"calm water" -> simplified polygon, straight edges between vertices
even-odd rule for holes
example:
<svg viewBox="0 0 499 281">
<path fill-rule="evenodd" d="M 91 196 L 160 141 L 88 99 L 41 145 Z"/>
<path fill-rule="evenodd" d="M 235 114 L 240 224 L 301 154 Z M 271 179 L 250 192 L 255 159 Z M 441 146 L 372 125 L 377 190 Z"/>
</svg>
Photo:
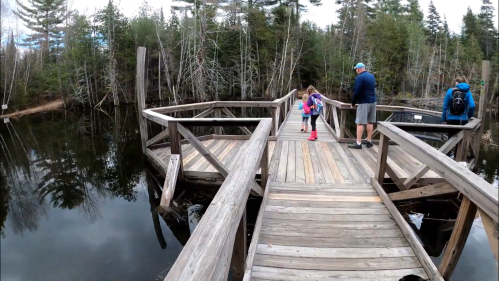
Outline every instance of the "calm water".
<svg viewBox="0 0 499 281">
<path fill-rule="evenodd" d="M 1 280 L 161 280 L 175 260 L 213 196 L 215 191 L 194 189 L 186 186 L 175 215 L 168 215 L 163 218 L 154 211 L 159 203 L 161 184 L 148 167 L 142 154 L 136 114 L 133 108 L 123 108 L 104 112 L 95 110 L 80 112 L 61 111 L 23 117 L 8 124 L 0 124 L 0 156 L 1 258 Z M 456 272 L 452 280 L 497 280 L 497 273 L 483 229 L 477 226 L 472 230 Z M 497 150 L 489 150 L 480 161 L 478 169 L 481 175 L 497 187 L 498 181 L 498 167 Z M 434 246 L 428 251 L 438 256 L 439 244 L 446 242 L 445 233 L 423 220 L 423 225 L 415 218 L 416 223 L 427 236 L 439 238 L 427 243 Z M 498 137 L 498 118 L 488 114 L 487 125 L 496 141 Z M 249 221 L 255 221 L 259 200 L 251 200 L 248 211 Z M 267 112 L 249 112 L 235 112 L 237 116 L 267 116 Z M 197 135 L 206 133 L 198 130 Z"/>
</svg>

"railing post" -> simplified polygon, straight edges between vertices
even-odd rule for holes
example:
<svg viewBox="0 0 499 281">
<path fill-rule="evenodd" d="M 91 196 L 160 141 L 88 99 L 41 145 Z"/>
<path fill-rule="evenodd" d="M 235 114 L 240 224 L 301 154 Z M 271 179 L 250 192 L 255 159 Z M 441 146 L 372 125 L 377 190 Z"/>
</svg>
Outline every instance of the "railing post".
<svg viewBox="0 0 499 281">
<path fill-rule="evenodd" d="M 457 162 L 466 161 L 468 148 L 469 146 L 471 134 L 471 130 L 463 130 L 463 137 L 459 143 L 458 142 L 457 152 L 455 157 L 455 161 Z"/>
<path fill-rule="evenodd" d="M 269 153 L 268 146 L 268 140 L 267 142 L 264 149 L 262 153 L 261 164 L 261 187 L 264 189 L 266 186 L 268 180 L 269 174 L 269 162 L 268 151 Z"/>
<path fill-rule="evenodd" d="M 346 120 L 346 110 L 342 109 L 340 109 L 340 129 L 339 138 L 345 138 L 345 134 Z"/>
<path fill-rule="evenodd" d="M 148 137 L 147 125 L 147 121 L 142 115 L 142 111 L 146 108 L 145 99 L 145 63 L 146 47 L 139 47 L 137 50 L 137 60 L 136 87 L 138 110 L 138 117 L 141 140 L 142 150 L 145 155 L 146 151 L 146 144 Z"/>
<path fill-rule="evenodd" d="M 245 209 L 242 216 L 236 233 L 232 255 L 231 264 L 231 268 L 233 269 L 233 273 L 232 280 L 235 281 L 242 281 L 244 276 L 246 259 L 247 255 L 247 228 L 246 209 Z"/>
<path fill-rule="evenodd" d="M 215 118 L 221 118 L 221 109 L 219 108 L 215 108 L 214 114 L 215 116 Z M 222 135 L 222 127 L 218 126 L 216 126 L 214 127 L 215 131 L 215 135 Z"/>
<path fill-rule="evenodd" d="M 177 129 L 177 122 L 169 121 L 168 124 L 169 133 L 170 137 L 170 141 L 171 155 L 178 154 L 179 156 L 180 167 L 179 168 L 178 179 L 183 181 L 184 177 L 183 160 L 181 142 L 181 136 Z"/>
<path fill-rule="evenodd" d="M 376 181 L 381 185 L 379 186 L 383 186 L 385 172 L 386 172 L 388 149 L 389 143 L 389 139 L 386 135 L 382 134 L 380 136 L 380 141 L 378 150 L 376 168 L 375 173 L 375 177 Z"/>
<path fill-rule="evenodd" d="M 277 115 L 277 107 L 271 107 L 272 126 L 271 132 L 271 136 L 276 136 L 277 134 L 277 122 L 278 124 Z"/>
<path fill-rule="evenodd" d="M 474 134 L 478 134 L 477 139 L 472 145 L 475 146 L 476 155 L 475 156 L 475 166 L 476 168 L 479 155 L 481 140 L 484 128 L 485 120 L 485 116 L 487 101 L 486 102 L 488 92 L 489 84 L 490 65 L 490 61 L 483 60 L 482 63 L 482 88 L 481 86 L 479 105 L 477 118 L 481 119 L 480 128 Z"/>
</svg>

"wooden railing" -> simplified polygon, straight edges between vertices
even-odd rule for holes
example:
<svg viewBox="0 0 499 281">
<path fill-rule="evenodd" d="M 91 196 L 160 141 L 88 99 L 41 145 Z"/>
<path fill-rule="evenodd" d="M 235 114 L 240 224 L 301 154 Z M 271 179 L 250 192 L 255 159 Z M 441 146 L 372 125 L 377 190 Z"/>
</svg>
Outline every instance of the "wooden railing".
<svg viewBox="0 0 499 281">
<path fill-rule="evenodd" d="M 460 161 L 466 159 L 466 152 L 469 147 L 469 138 L 463 136 L 470 133 L 477 126 L 472 123 L 481 123 L 478 121 L 473 121 L 468 124 L 468 128 L 463 130 L 463 126 L 444 126 L 448 130 L 459 130 L 439 151 L 401 128 L 407 128 L 396 123 L 380 122 L 378 128 L 380 135 L 380 142 L 378 150 L 374 184 L 383 186 L 385 171 L 395 181 L 397 181 L 388 170 L 392 170 L 387 162 L 389 140 L 396 142 L 401 148 L 421 161 L 425 166 L 415 173 L 417 178 L 430 169 L 438 174 L 451 185 L 445 189 L 451 191 L 455 188 L 463 195 L 457 219 L 450 239 L 438 270 L 444 278 L 448 280 L 455 268 L 469 233 L 478 208 L 484 221 L 489 221 L 489 226 L 484 223 L 487 233 L 493 230 L 493 224 L 497 225 L 499 216 L 498 193 L 496 188 L 474 173 L 467 166 L 453 160 L 444 153 L 450 147 L 458 144 L 458 153 L 455 160 Z M 492 250 L 497 260 L 497 237 L 488 234 Z M 426 187 L 426 189 L 436 191 L 435 187 Z M 403 193 L 407 195 L 409 191 L 400 191 Z M 422 190 L 413 190 L 420 194 Z"/>
<path fill-rule="evenodd" d="M 250 191 L 255 185 L 255 174 L 260 167 L 263 174 L 268 175 L 267 143 L 272 124 L 270 119 L 258 120 L 258 125 L 247 143 L 242 149 L 238 157 L 238 165 L 230 172 L 200 144 L 195 148 L 202 151 L 204 157 L 222 173 L 226 175 L 226 178 L 198 225 L 169 272 L 165 280 L 222 280 L 227 278 L 230 266 L 234 243 L 242 244 L 239 248 L 243 253 L 239 255 L 245 256 L 246 247 L 245 240 L 245 207 Z M 177 130 L 193 144 L 197 143 L 196 138 L 181 125 L 187 121 L 169 121 L 169 125 L 176 124 Z M 240 264 L 240 275 L 244 274 L 244 257 Z M 236 234 L 243 237 L 242 242 L 236 239 Z M 266 180 L 262 179 L 262 186 L 266 185 Z M 170 133 L 174 132 L 171 128 Z M 216 120 L 211 122 L 220 122 Z"/>
</svg>

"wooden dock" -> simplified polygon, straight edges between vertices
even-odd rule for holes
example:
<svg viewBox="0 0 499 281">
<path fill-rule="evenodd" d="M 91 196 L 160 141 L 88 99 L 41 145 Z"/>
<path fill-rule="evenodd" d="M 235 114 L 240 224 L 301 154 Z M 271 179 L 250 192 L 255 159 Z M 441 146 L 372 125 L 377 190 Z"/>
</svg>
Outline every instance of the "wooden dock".
<svg viewBox="0 0 499 281">
<path fill-rule="evenodd" d="M 355 141 L 346 124 L 347 111 L 354 110 L 350 105 L 323 97 L 324 107 L 317 125 L 319 139 L 313 142 L 307 141 L 308 134 L 300 132 L 301 115 L 298 109 L 297 89 L 275 101 L 218 101 L 145 109 L 144 64 L 145 48 L 138 49 L 137 93 L 142 149 L 152 164 L 165 178 L 159 211 L 168 211 L 177 181 L 211 182 L 219 185 L 219 190 L 164 280 L 226 280 L 230 270 L 234 280 L 366 280 L 397 280 L 411 273 L 433 281 L 449 280 L 462 252 L 477 210 L 484 219 L 494 257 L 497 261 L 497 237 L 491 235 L 498 222 L 499 208 L 497 189 L 471 171 L 478 156 L 483 119 L 481 114 L 464 126 L 395 122 L 379 121 L 374 134 L 379 134 L 379 145 L 361 150 L 349 150 L 345 143 Z M 454 228 L 438 269 L 431 260 L 413 231 L 392 202 L 453 193 L 457 194 L 460 205 Z M 250 245 L 247 250 L 246 205 L 250 193 L 263 198 Z M 452 133 L 452 137 L 437 150 L 409 133 L 426 132 Z M 270 109 L 270 118 L 236 118 L 230 108 L 254 107 Z M 405 107 L 378 105 L 377 110 L 439 116 L 439 112 Z M 197 126 L 213 127 L 215 135 L 195 136 L 188 128 Z M 222 126 L 239 127 L 244 135 L 222 135 Z M 148 122 L 154 122 L 164 129 L 158 134 L 149 138 Z M 192 118 L 175 118 L 177 112 L 192 112 Z M 386 194 L 388 180 L 400 190 Z M 445 154 L 456 148 L 455 162 Z M 257 128 L 251 132 L 246 126 Z"/>
<path fill-rule="evenodd" d="M 276 172 L 270 176 L 271 183 L 265 194 L 255 230 L 246 268 L 247 280 L 397 280 L 412 273 L 428 279 L 427 274 L 410 243 L 371 183 L 372 171 L 366 172 L 367 165 L 360 167 L 355 161 L 366 164 L 366 155 L 376 155 L 373 149 L 365 149 L 353 152 L 337 141 L 327 128 L 322 118 L 318 118 L 318 128 L 319 140 L 313 142 L 294 140 L 299 139 L 304 135 L 300 131 L 301 116 L 296 101 L 290 115 L 282 125 L 277 138 L 277 144 L 271 162 L 276 162 Z M 400 150 L 391 150 L 392 155 L 399 154 L 402 159 L 406 153 Z M 399 166 L 400 173 L 409 173 Z M 400 165 L 408 169 L 410 165 Z"/>
</svg>

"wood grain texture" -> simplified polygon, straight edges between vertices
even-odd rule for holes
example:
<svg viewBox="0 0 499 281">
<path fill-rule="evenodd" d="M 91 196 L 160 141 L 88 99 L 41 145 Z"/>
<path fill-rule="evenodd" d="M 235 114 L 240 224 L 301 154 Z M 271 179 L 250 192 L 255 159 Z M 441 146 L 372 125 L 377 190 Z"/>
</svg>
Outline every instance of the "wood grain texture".
<svg viewBox="0 0 499 281">
<path fill-rule="evenodd" d="M 457 191 L 453 186 L 447 183 L 439 183 L 437 184 L 429 185 L 424 187 L 407 190 L 388 194 L 389 198 L 393 201 L 407 200 L 411 199 L 422 198 L 445 194 L 456 193 Z"/>
<path fill-rule="evenodd" d="M 180 167 L 180 156 L 176 154 L 171 155 L 166 174 L 165 182 L 163 188 L 162 194 L 160 202 L 160 207 L 166 210 L 170 205 L 170 203 L 173 197 Z"/>
<path fill-rule="evenodd" d="M 270 246 L 266 244 L 259 244 L 257 248 L 257 254 L 265 255 L 304 258 L 327 258 L 350 259 L 370 259 L 379 258 L 414 257 L 415 255 L 411 247 L 376 248 L 323 248 L 301 247 L 274 245 Z"/>
</svg>

